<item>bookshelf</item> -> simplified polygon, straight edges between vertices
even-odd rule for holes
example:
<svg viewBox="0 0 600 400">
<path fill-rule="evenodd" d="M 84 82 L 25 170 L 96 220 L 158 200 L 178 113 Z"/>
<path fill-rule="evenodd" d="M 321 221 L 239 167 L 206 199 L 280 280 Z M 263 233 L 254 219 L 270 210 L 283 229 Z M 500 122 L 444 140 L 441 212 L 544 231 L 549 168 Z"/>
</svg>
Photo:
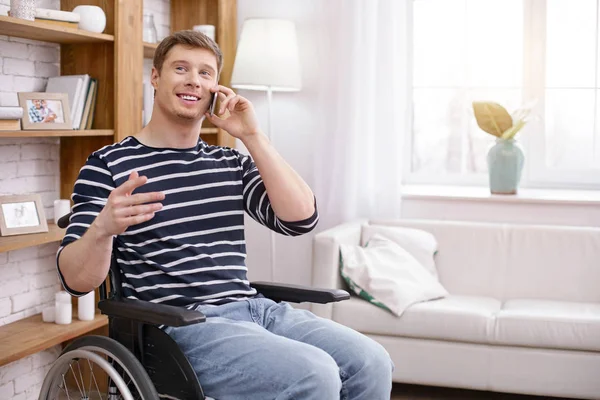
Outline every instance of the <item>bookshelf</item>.
<svg viewBox="0 0 600 400">
<path fill-rule="evenodd" d="M 60 137 L 60 198 L 70 198 L 74 183 L 82 166 L 90 153 L 108 144 L 113 143 L 138 132 L 142 127 L 142 75 L 132 71 L 143 71 L 143 58 L 152 58 L 158 44 L 144 43 L 142 39 L 143 0 L 61 0 L 60 7 L 62 11 L 71 11 L 78 5 L 98 5 L 104 10 L 107 20 L 105 31 L 101 34 L 35 21 L 26 21 L 0 15 L 0 31 L 4 35 L 60 44 L 60 75 L 87 74 L 99 81 L 94 121 L 91 130 L 29 131 L 0 131 L 0 138 L 34 137 Z M 106 334 L 107 318 L 98 314 L 94 321 L 85 322 L 74 319 L 72 324 L 64 326 L 42 322 L 40 314 L 0 327 L 0 366 L 89 333 Z M 184 29 L 189 29 L 198 24 L 212 24 L 216 26 L 217 40 L 224 54 L 224 65 L 220 83 L 229 87 L 236 48 L 237 32 L 237 0 L 171 0 L 171 32 Z M 65 232 L 55 225 L 49 222 L 49 232 L 0 238 L 0 253 L 61 240 Z M 225 132 L 213 126 L 207 126 L 200 131 L 202 139 L 211 144 L 235 147 L 235 139 Z"/>
<path fill-rule="evenodd" d="M 153 59 L 155 51 L 158 46 L 158 43 L 150 43 L 144 42 L 143 45 L 143 50 L 144 58 L 151 59 Z"/>
<path fill-rule="evenodd" d="M 62 240 L 65 230 L 60 228 L 50 221 L 48 221 L 48 232 L 1 237 L 0 238 L 0 252 L 6 252 L 39 245 Z"/>
<path fill-rule="evenodd" d="M 28 21 L 4 16 L 0 16 L 0 30 L 3 34 L 8 33 L 12 36 L 28 39 L 57 43 L 105 43 L 114 41 L 114 36 L 107 34 L 99 34 L 71 28 L 51 25 L 33 21 Z"/>
<path fill-rule="evenodd" d="M 92 321 L 81 321 L 77 319 L 77 310 L 75 306 L 73 312 L 72 323 L 67 325 L 60 325 L 53 323 L 44 323 L 40 314 L 35 315 L 0 327 L 0 367 L 24 357 L 28 356 L 62 343 L 84 334 L 99 330 L 108 325 L 108 318 L 98 313 Z"/>
<path fill-rule="evenodd" d="M 110 129 L 97 129 L 93 130 L 57 130 L 27 131 L 23 130 L 11 131 L 0 131 L 0 137 L 9 138 L 40 137 L 75 137 L 79 136 L 83 137 L 96 136 L 114 136 L 114 130 Z"/>
</svg>

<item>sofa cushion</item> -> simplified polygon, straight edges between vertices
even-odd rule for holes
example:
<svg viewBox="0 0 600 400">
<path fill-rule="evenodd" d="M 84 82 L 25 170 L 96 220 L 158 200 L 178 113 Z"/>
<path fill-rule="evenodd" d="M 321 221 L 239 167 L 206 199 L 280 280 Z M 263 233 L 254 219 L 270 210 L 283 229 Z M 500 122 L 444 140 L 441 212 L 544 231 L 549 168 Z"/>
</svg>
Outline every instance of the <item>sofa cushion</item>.
<svg viewBox="0 0 600 400">
<path fill-rule="evenodd" d="M 468 296 L 450 295 L 445 298 L 415 304 L 411 306 L 398 318 L 388 312 L 354 296 L 349 300 L 333 304 L 333 320 L 363 333 L 448 340 L 464 342 L 487 343 L 493 331 L 494 317 L 501 307 L 500 301 L 493 298 Z"/>
<path fill-rule="evenodd" d="M 448 293 L 433 275 L 429 273 L 411 254 L 396 243 L 378 234 L 372 237 L 365 247 L 344 244 L 340 245 L 341 260 L 340 260 L 342 276 L 354 292 L 368 301 L 391 312 L 398 317 L 412 304 L 446 296 Z"/>
<path fill-rule="evenodd" d="M 380 235 L 396 243 L 409 253 L 438 280 L 438 275 L 434 258 L 437 252 L 438 245 L 436 239 L 431 233 L 424 230 L 410 228 L 363 224 L 361 232 L 361 245 L 364 246 L 376 235 Z"/>
<path fill-rule="evenodd" d="M 497 316 L 493 342 L 497 344 L 566 349 L 593 351 L 600 351 L 600 303 L 567 302 L 547 300 L 521 299 L 514 299 L 506 302 Z"/>
</svg>

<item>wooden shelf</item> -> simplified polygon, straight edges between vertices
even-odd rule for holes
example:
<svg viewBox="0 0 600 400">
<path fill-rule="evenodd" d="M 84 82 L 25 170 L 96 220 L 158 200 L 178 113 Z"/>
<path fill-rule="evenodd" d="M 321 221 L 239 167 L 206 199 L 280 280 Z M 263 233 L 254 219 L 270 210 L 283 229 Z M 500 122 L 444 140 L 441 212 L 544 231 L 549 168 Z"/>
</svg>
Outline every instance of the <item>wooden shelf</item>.
<svg viewBox="0 0 600 400">
<path fill-rule="evenodd" d="M 53 25 L 40 22 L 29 21 L 6 16 L 0 16 L 0 32 L 7 35 L 17 37 L 34 40 L 64 44 L 81 43 L 97 43 L 114 42 L 114 36 L 112 35 L 95 33 L 73 28 Z"/>
<path fill-rule="evenodd" d="M 144 42 L 143 45 L 143 50 L 144 58 L 153 59 L 155 51 L 158 46 L 158 43 L 150 43 Z"/>
<path fill-rule="evenodd" d="M 22 358 L 36 353 L 67 341 L 74 338 L 103 327 L 108 324 L 108 320 L 107 316 L 100 314 L 96 314 L 95 319 L 91 321 L 81 321 L 77 319 L 76 313 L 74 310 L 72 323 L 67 325 L 61 325 L 43 322 L 40 314 L 21 320 L 0 327 L 0 367 Z"/>
<path fill-rule="evenodd" d="M 214 134 L 218 134 L 218 128 L 202 128 L 201 131 L 201 135 Z"/>
<path fill-rule="evenodd" d="M 21 137 L 78 137 L 101 136 L 114 136 L 114 130 L 106 129 L 94 129 L 92 130 L 38 130 L 40 131 L 32 130 L 0 131 L 0 137 L 20 138 Z"/>
<path fill-rule="evenodd" d="M 0 253 L 35 246 L 47 243 L 61 241 L 64 235 L 66 230 L 60 228 L 53 223 L 48 221 L 48 232 L 41 233 L 25 234 L 12 236 L 0 237 Z M 0 356 L 1 358 L 1 351 Z"/>
</svg>

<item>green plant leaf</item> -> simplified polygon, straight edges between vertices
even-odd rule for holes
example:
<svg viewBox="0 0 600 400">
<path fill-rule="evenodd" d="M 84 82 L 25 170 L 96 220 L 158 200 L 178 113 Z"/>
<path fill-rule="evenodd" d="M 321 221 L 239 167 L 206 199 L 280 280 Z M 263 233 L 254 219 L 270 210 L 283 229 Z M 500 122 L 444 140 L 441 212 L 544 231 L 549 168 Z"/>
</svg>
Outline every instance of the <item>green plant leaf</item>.
<svg viewBox="0 0 600 400">
<path fill-rule="evenodd" d="M 513 122 L 512 118 L 505 108 L 499 104 L 494 102 L 473 102 L 473 107 L 474 113 L 478 126 L 484 131 L 497 137 L 502 137 L 503 133 L 513 126 Z"/>
</svg>

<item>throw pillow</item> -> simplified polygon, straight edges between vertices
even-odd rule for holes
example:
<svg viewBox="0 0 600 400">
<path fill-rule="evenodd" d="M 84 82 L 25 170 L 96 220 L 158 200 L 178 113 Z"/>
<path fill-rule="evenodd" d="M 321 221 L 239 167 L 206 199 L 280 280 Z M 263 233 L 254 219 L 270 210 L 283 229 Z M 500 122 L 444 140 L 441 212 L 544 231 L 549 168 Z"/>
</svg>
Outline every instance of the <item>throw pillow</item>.
<svg viewBox="0 0 600 400">
<path fill-rule="evenodd" d="M 377 234 L 393 241 L 407 251 L 437 279 L 439 279 L 434 257 L 437 252 L 438 246 L 436 238 L 429 232 L 419 229 L 394 226 L 368 225 L 363 225 L 361 242 L 363 245 L 367 244 L 372 237 Z"/>
<path fill-rule="evenodd" d="M 449 293 L 426 268 L 407 251 L 394 242 L 376 233 L 371 239 L 366 247 L 354 245 L 340 244 L 340 251 L 341 275 L 353 292 L 372 303 L 389 311 L 399 317 L 411 305 L 415 303 L 444 297 Z"/>
</svg>

